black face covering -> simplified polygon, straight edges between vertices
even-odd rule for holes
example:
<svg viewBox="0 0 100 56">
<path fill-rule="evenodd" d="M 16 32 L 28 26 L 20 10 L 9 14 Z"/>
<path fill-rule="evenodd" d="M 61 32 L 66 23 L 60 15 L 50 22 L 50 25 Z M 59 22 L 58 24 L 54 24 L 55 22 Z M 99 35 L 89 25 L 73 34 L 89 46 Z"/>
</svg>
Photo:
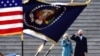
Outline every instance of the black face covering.
<svg viewBox="0 0 100 56">
<path fill-rule="evenodd" d="M 79 34 L 79 36 L 82 36 L 82 34 Z"/>
</svg>

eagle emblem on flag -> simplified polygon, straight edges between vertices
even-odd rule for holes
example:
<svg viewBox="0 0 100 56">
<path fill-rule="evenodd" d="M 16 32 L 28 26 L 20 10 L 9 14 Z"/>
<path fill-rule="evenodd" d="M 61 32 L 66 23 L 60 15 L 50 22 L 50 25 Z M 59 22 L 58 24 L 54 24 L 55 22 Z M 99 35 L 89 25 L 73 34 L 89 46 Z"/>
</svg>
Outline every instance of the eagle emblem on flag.
<svg viewBox="0 0 100 56">
<path fill-rule="evenodd" d="M 27 26 L 31 26 L 32 28 L 39 29 L 43 29 L 48 27 L 54 23 L 58 20 L 59 20 L 62 15 L 63 15 L 66 10 L 66 8 L 60 6 L 50 5 L 41 5 L 37 6 L 34 8 L 30 10 L 31 11 L 24 14 L 25 16 L 25 18 L 28 18 L 24 20 Z M 31 23 L 26 23 L 29 22 Z"/>
</svg>

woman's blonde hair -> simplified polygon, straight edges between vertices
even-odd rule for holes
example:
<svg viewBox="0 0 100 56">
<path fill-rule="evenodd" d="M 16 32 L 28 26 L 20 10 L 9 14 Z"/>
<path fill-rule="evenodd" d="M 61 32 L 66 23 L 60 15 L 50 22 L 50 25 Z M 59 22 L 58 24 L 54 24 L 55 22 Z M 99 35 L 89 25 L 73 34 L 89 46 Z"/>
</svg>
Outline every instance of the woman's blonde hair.
<svg viewBox="0 0 100 56">
<path fill-rule="evenodd" d="M 65 33 L 63 36 L 63 38 L 68 38 L 69 35 L 67 34 L 69 33 Z"/>
</svg>

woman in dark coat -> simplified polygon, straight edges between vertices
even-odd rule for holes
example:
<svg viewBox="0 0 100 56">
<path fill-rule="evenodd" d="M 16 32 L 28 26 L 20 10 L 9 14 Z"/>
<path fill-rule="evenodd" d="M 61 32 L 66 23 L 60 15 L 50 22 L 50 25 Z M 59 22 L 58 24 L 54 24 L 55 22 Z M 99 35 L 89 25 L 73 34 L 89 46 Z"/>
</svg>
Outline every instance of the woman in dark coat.
<svg viewBox="0 0 100 56">
<path fill-rule="evenodd" d="M 61 41 L 62 49 L 62 56 L 71 56 L 72 54 L 72 43 L 70 39 L 68 38 L 68 34 L 66 32 L 63 37 L 63 40 Z"/>
</svg>

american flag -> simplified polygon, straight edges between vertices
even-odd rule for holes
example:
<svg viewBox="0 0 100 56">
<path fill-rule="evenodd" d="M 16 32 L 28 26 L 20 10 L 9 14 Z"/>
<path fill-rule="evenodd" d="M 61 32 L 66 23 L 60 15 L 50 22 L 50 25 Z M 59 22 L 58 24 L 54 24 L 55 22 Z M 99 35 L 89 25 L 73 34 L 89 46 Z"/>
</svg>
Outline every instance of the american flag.
<svg viewBox="0 0 100 56">
<path fill-rule="evenodd" d="M 12 35 L 13 33 L 13 35 L 17 34 L 21 34 L 23 29 L 23 22 L 22 9 L 22 1 L 20 0 L 0 0 L 0 36 L 8 35 Z"/>
</svg>

